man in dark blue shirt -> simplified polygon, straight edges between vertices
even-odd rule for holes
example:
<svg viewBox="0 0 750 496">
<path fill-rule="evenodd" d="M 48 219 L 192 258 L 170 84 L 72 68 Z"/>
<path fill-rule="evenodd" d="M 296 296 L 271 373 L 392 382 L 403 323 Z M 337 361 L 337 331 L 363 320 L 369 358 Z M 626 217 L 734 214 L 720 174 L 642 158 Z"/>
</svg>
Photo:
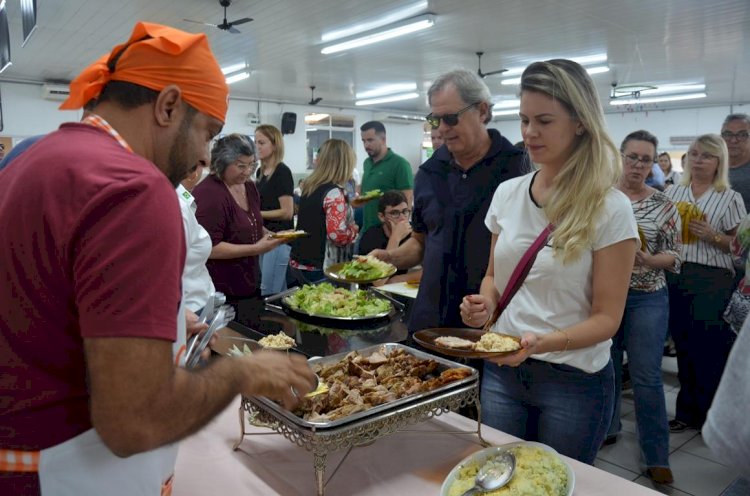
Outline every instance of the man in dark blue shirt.
<svg viewBox="0 0 750 496">
<path fill-rule="evenodd" d="M 426 119 L 440 133 L 445 143 L 419 168 L 415 181 L 414 196 L 413 231 L 411 239 L 395 250 L 374 250 L 372 254 L 401 268 L 422 264 L 423 274 L 418 294 L 409 322 L 409 332 L 432 327 L 464 327 L 460 317 L 459 305 L 464 295 L 478 292 L 488 265 L 491 235 L 483 222 L 495 190 L 502 181 L 530 172 L 522 150 L 516 148 L 496 130 L 485 128 L 491 117 L 491 94 L 482 80 L 472 72 L 459 69 L 440 76 L 429 89 L 428 96 L 432 113 Z"/>
</svg>

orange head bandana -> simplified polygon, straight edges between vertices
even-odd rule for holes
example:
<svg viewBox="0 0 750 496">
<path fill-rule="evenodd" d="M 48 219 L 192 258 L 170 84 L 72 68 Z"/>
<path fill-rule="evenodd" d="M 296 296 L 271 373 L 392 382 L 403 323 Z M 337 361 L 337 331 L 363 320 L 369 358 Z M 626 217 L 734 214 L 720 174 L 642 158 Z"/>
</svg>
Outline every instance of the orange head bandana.
<svg viewBox="0 0 750 496">
<path fill-rule="evenodd" d="M 169 27 L 140 21 L 135 27 L 130 38 L 126 43 L 116 46 L 111 53 L 102 57 L 81 72 L 70 84 L 70 96 L 59 108 L 69 110 L 81 108 L 90 100 L 97 97 L 109 81 L 126 81 L 159 91 L 172 83 L 180 87 L 183 99 L 197 110 L 224 122 L 227 110 L 228 88 L 221 70 L 210 49 L 207 38 L 204 34 L 191 34 Z"/>
</svg>

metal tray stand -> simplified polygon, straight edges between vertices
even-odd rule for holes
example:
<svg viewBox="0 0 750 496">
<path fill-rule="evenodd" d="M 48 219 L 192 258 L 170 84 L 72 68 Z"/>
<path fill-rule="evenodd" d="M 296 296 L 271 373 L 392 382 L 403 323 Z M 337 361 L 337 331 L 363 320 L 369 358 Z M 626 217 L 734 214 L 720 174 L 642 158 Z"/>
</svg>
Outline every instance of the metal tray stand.
<svg viewBox="0 0 750 496">
<path fill-rule="evenodd" d="M 399 431 L 408 432 L 408 426 L 423 422 L 443 414 L 472 404 L 476 406 L 478 414 L 476 431 L 438 431 L 434 434 L 477 434 L 478 443 L 486 447 L 490 445 L 481 437 L 481 408 L 479 400 L 479 382 L 476 378 L 468 383 L 435 393 L 375 414 L 332 428 L 305 427 L 291 420 L 288 415 L 283 415 L 275 408 L 269 408 L 266 398 L 243 397 L 239 413 L 241 434 L 233 449 L 237 451 L 246 436 L 270 434 L 271 433 L 247 433 L 245 415 L 250 414 L 259 424 L 266 423 L 270 429 L 283 436 L 293 443 L 313 453 L 315 476 L 318 496 L 323 496 L 325 487 L 346 459 L 352 448 L 365 446 L 380 438 Z M 333 470 L 329 478 L 325 480 L 326 463 L 328 454 L 341 449 L 347 450 L 342 459 Z M 431 432 L 420 430 L 421 435 Z"/>
</svg>

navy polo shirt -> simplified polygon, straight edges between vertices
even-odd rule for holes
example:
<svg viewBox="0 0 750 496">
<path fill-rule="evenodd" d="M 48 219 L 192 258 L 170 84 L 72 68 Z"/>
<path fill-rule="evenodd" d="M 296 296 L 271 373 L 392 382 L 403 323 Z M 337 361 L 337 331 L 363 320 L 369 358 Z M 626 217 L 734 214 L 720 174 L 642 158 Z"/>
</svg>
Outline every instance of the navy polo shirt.
<svg viewBox="0 0 750 496">
<path fill-rule="evenodd" d="M 409 332 L 432 327 L 463 327 L 458 306 L 466 294 L 478 293 L 488 265 L 491 235 L 484 223 L 494 192 L 501 182 L 528 173 L 530 169 L 522 150 L 516 148 L 495 129 L 487 129 L 492 143 L 486 156 L 465 172 L 456 164 L 446 146 L 440 147 L 419 169 L 415 179 L 413 225 L 414 231 L 425 235 L 422 279 L 416 301 L 413 306 L 409 324 Z"/>
</svg>

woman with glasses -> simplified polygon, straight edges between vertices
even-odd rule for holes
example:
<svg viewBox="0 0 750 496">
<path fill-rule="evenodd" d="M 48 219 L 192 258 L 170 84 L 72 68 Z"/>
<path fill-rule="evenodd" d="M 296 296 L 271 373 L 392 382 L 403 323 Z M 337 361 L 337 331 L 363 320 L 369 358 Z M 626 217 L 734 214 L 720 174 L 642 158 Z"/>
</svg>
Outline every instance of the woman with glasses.
<svg viewBox="0 0 750 496">
<path fill-rule="evenodd" d="M 680 245 L 679 216 L 676 208 L 665 194 L 645 184 L 646 178 L 651 168 L 658 145 L 657 138 L 647 131 L 640 130 L 629 134 L 621 144 L 623 171 L 617 186 L 630 200 L 641 237 L 641 246 L 636 255 L 623 317 L 612 344 L 611 352 L 615 373 L 615 406 L 611 424 L 605 444 L 614 444 L 621 429 L 620 414 L 620 397 L 622 386 L 623 353 L 627 351 L 629 372 L 633 387 L 638 439 L 648 476 L 656 483 L 673 483 L 673 477 L 669 464 L 669 434 L 661 367 L 663 347 L 668 327 L 669 305 L 665 271 L 680 272 Z"/>
<path fill-rule="evenodd" d="M 209 234 L 212 246 L 207 266 L 217 291 L 224 293 L 229 303 L 236 307 L 238 322 L 257 328 L 263 304 L 260 294 L 261 274 L 259 256 L 282 244 L 283 240 L 271 239 L 266 235 L 260 210 L 260 198 L 255 185 L 249 180 L 256 166 L 254 146 L 250 140 L 240 134 L 230 134 L 216 141 L 212 148 L 210 174 L 192 191 L 197 203 L 196 218 Z"/>
<path fill-rule="evenodd" d="M 410 221 L 411 210 L 408 205 L 406 196 L 400 191 L 396 190 L 385 191 L 378 203 L 378 218 L 382 225 L 372 227 L 365 231 L 360 239 L 359 250 L 360 254 L 367 254 L 377 249 L 391 250 L 397 248 L 411 237 L 412 229 Z M 377 281 L 375 285 L 399 282 L 421 280 L 421 271 L 408 272 L 404 267 L 397 271 L 395 275 L 387 280 Z"/>
<path fill-rule="evenodd" d="M 658 155 L 658 164 L 663 173 L 665 178 L 664 182 L 665 186 L 665 189 L 675 184 L 679 184 L 681 180 L 681 174 L 677 171 L 673 169 L 670 154 L 663 152 Z"/>
<path fill-rule="evenodd" d="M 340 139 L 330 139 L 323 143 L 319 151 L 316 168 L 304 181 L 302 188 L 297 228 L 306 231 L 310 236 L 296 240 L 292 244 L 289 267 L 289 281 L 298 284 L 314 283 L 324 277 L 324 269 L 333 264 L 352 259 L 353 245 L 359 231 L 353 217 L 353 212 L 346 195 L 344 187 L 352 175 L 356 160 L 355 153 L 349 144 Z"/>
<path fill-rule="evenodd" d="M 716 134 L 706 134 L 698 137 L 690 146 L 681 184 L 672 187 L 665 193 L 676 205 L 682 217 L 683 233 L 681 256 L 683 263 L 680 274 L 669 275 L 670 330 L 676 347 L 680 388 L 677 399 L 675 419 L 669 422 L 670 432 L 681 432 L 689 428 L 700 429 L 703 423 L 720 380 L 727 357 L 735 337 L 722 317 L 733 288 L 734 266 L 730 248 L 730 242 L 746 212 L 741 195 L 730 188 L 728 177 L 728 152 L 724 140 Z"/>
<path fill-rule="evenodd" d="M 530 64 L 521 76 L 520 108 L 521 132 L 530 158 L 540 170 L 499 184 L 484 222 L 492 234 L 489 262 L 479 295 L 466 296 L 460 306 L 464 324 L 476 327 L 486 325 L 522 259 L 536 240 L 542 243 L 517 291 L 492 327 L 492 331 L 519 336 L 522 348 L 515 353 L 486 361 L 481 386 L 482 420 L 492 426 L 523 439 L 544 442 L 566 455 L 591 465 L 608 431 L 614 405 L 614 375 L 610 352 L 611 338 L 617 331 L 624 308 L 639 235 L 628 198 L 614 187 L 621 173 L 619 151 L 606 132 L 604 117 L 593 81 L 582 66 L 572 61 L 559 59 Z"/>
<path fill-rule="evenodd" d="M 271 125 L 260 125 L 255 130 L 255 144 L 258 158 L 261 164 L 258 174 L 257 186 L 261 200 L 261 214 L 265 228 L 269 231 L 276 232 L 293 229 L 294 201 L 294 184 L 291 171 L 287 165 L 283 163 L 284 151 L 283 137 L 279 129 Z M 261 256 L 261 269 L 262 275 L 261 296 L 271 295 L 286 290 L 286 275 L 291 247 L 286 243 Z"/>
</svg>

